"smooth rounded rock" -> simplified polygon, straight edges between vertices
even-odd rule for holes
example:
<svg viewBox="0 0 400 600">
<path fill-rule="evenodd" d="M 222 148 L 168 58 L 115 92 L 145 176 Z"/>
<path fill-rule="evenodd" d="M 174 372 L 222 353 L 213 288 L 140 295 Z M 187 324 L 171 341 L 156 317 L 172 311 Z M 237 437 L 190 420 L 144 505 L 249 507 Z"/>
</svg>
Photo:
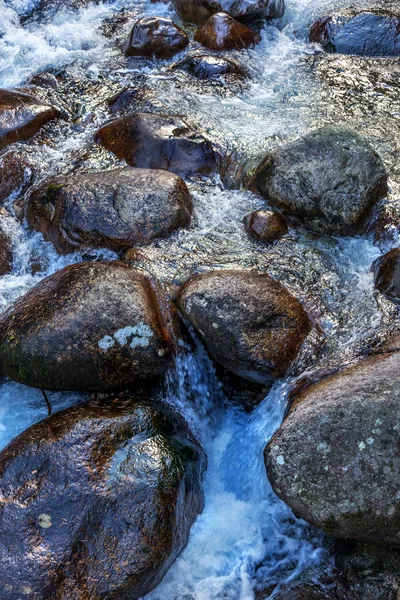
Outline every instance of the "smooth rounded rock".
<svg viewBox="0 0 400 600">
<path fill-rule="evenodd" d="M 400 351 L 389 350 L 360 360 L 360 362 L 301 389 L 293 395 L 290 413 L 265 449 L 265 460 L 268 477 L 276 494 L 291 507 L 295 514 L 335 537 L 366 542 L 400 546 L 400 496 L 398 488 L 400 475 L 400 407 Z"/>
<path fill-rule="evenodd" d="M 288 233 L 288 227 L 286 221 L 279 213 L 273 211 L 269 211 L 257 210 L 246 215 L 243 220 L 245 228 L 248 234 L 257 239 L 267 243 L 271 243 Z"/>
<path fill-rule="evenodd" d="M 375 13 L 371 11 L 362 11 L 354 15 L 346 16 L 325 16 L 314 23 L 310 30 L 310 41 L 322 45 L 325 50 L 346 54 L 377 57 L 390 56 L 400 56 L 400 18 L 390 13 Z"/>
<path fill-rule="evenodd" d="M 216 0 L 172 0 L 173 7 L 182 20 L 201 26 L 214 14 L 220 12 L 224 12 L 235 18 L 242 18 L 263 16 L 269 18 L 277 18 L 282 16 L 284 12 L 284 0 L 220 0 L 220 3 Z"/>
<path fill-rule="evenodd" d="M 168 59 L 185 48 L 189 42 L 188 38 L 184 31 L 176 25 L 169 19 L 158 17 L 144 17 L 135 23 L 127 40 L 122 48 L 123 52 L 128 56 L 142 56 L 151 58 Z"/>
<path fill-rule="evenodd" d="M 116 170 L 74 175 L 52 179 L 44 182 L 29 195 L 27 214 L 29 224 L 44 235 L 45 239 L 52 242 L 60 253 L 66 253 L 85 248 L 104 247 L 117 251 L 137 245 L 147 244 L 158 237 L 166 237 L 178 228 L 189 224 L 192 208 L 191 198 L 185 182 L 175 174 L 160 170 L 125 168 Z"/>
<path fill-rule="evenodd" d="M 296 220 L 302 225 L 322 234 L 351 235 L 360 233 L 374 205 L 387 194 L 387 175 L 385 167 L 380 157 L 363 138 L 353 131 L 339 127 L 328 126 L 311 133 L 268 154 L 257 168 L 250 187 L 265 197 L 269 203 Z"/>
<path fill-rule="evenodd" d="M 0 371 L 16 381 L 35 387 L 52 390 L 107 391 L 123 389 L 139 380 L 161 376 L 172 363 L 172 343 L 158 301 L 159 294 L 145 276 L 122 262 L 110 262 L 78 263 L 64 268 L 40 282 L 5 312 L 0 315 Z"/>
<path fill-rule="evenodd" d="M 375 277 L 375 287 L 390 300 L 396 304 L 400 304 L 400 248 L 394 248 L 374 261 L 373 265 L 373 269 Z"/>
<path fill-rule="evenodd" d="M 149 169 L 165 169 L 182 176 L 196 173 L 206 175 L 213 173 L 217 168 L 217 159 L 212 147 L 211 143 L 179 117 L 137 112 L 111 121 L 96 132 L 95 139 L 99 144 L 109 150 L 132 166 Z"/>
<path fill-rule="evenodd" d="M 205 463 L 203 452 L 188 430 L 181 417 L 153 404 L 153 400 L 137 394 L 119 399 L 114 396 L 99 403 L 92 402 L 60 412 L 31 427 L 12 442 L 0 454 L 0 595 L 3 600 L 19 600 L 26 597 L 45 600 L 99 600 L 139 598 L 156 587 L 188 541 L 190 527 L 203 505 L 201 478 Z"/>
<path fill-rule="evenodd" d="M 180 70 L 186 72 L 196 78 L 202 80 L 212 80 L 221 77 L 230 76 L 242 79 L 246 78 L 248 75 L 245 69 L 239 64 L 231 60 L 224 57 L 212 55 L 199 55 L 189 55 L 180 61 L 174 63 L 171 67 L 172 70 Z"/>
<path fill-rule="evenodd" d="M 195 40 L 205 47 L 214 50 L 241 50 L 257 44 L 261 39 L 260 35 L 251 30 L 250 28 L 224 13 L 216 13 L 208 19 L 206 23 L 199 29 L 195 32 Z"/>
<path fill-rule="evenodd" d="M 38 132 L 41 127 L 50 121 L 59 117 L 60 113 L 56 108 L 47 105 L 36 99 L 32 96 L 24 93 L 5 89 L 0 89 L 0 149 L 12 143 L 26 140 Z"/>
<path fill-rule="evenodd" d="M 280 283 L 272 279 L 265 273 L 257 271 L 228 271 L 214 271 L 193 277 L 182 286 L 177 301 L 178 307 L 200 335 L 210 355 L 225 368 L 237 375 L 260 384 L 266 384 L 285 374 L 296 357 L 304 341 L 311 329 L 311 323 L 300 302 Z"/>
</svg>

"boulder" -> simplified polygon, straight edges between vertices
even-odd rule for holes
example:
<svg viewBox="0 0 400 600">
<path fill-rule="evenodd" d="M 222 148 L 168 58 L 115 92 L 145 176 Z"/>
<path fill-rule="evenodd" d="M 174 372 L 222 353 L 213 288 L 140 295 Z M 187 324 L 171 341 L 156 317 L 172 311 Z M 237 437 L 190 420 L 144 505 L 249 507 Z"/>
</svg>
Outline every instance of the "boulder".
<svg viewBox="0 0 400 600">
<path fill-rule="evenodd" d="M 15 152 L 9 152 L 1 158 L 0 167 L 0 203 L 3 203 L 11 194 L 19 192 L 21 193 L 25 192 L 33 180 L 35 168 L 29 159 L 20 155 Z"/>
<path fill-rule="evenodd" d="M 50 121 L 59 117 L 60 113 L 56 108 L 47 105 L 27 94 L 15 91 L 0 89 L 0 149 L 12 143 L 22 141 L 31 137 L 38 132 L 41 127 Z"/>
<path fill-rule="evenodd" d="M 293 396 L 290 413 L 265 449 L 265 462 L 268 476 L 275 493 L 292 508 L 295 514 L 335 537 L 366 542 L 400 546 L 400 496 L 398 484 L 400 475 L 399 449 L 400 445 L 400 352 L 393 349 L 362 358 L 359 362 L 297 390 Z"/>
<path fill-rule="evenodd" d="M 43 389 L 54 390 L 103 391 L 122 389 L 139 380 L 162 375 L 170 365 L 172 358 L 171 337 L 166 328 L 158 301 L 158 294 L 145 276 L 129 267 L 125 262 L 109 262 L 79 263 L 64 268 L 40 282 L 5 312 L 0 315 L 0 371 L 18 382 Z"/>
<path fill-rule="evenodd" d="M 187 543 L 190 527 L 203 505 L 201 477 L 205 462 L 203 452 L 179 416 L 150 405 L 148 399 L 137 395 L 120 399 L 110 398 L 98 404 L 93 402 L 64 410 L 33 426 L 14 440 L 0 454 L 0 595 L 3 600 L 17 600 L 24 598 L 69 600 L 134 599 L 144 595 L 156 586 Z"/>
<path fill-rule="evenodd" d="M 136 22 L 133 27 L 127 40 L 122 48 L 123 52 L 128 56 L 139 56 L 162 59 L 168 59 L 185 48 L 189 42 L 188 38 L 184 31 L 176 25 L 169 19 L 158 17 L 144 17 Z"/>
<path fill-rule="evenodd" d="M 328 126 L 313 132 L 300 139 L 269 153 L 258 167 L 250 184 L 252 188 L 268 199 L 269 203 L 291 216 L 301 224 L 319 233 L 339 235 L 349 235 L 360 233 L 373 206 L 387 194 L 387 174 L 383 163 L 379 156 L 361 136 L 350 130 L 333 126 Z"/>
<path fill-rule="evenodd" d="M 390 300 L 396 304 L 400 304 L 400 248 L 394 248 L 374 261 L 373 266 L 375 284 L 376 288 Z"/>
<path fill-rule="evenodd" d="M 243 220 L 245 228 L 248 234 L 257 239 L 264 242 L 271 243 L 288 233 L 288 227 L 284 218 L 278 213 L 274 211 L 258 210 L 259 211 L 254 211 L 246 215 Z"/>
<path fill-rule="evenodd" d="M 182 286 L 177 301 L 179 309 L 200 335 L 210 355 L 225 368 L 237 375 L 260 384 L 267 384 L 286 373 L 299 351 L 311 328 L 311 323 L 300 302 L 289 293 L 283 285 L 272 279 L 265 273 L 257 271 L 214 271 L 196 276 L 189 280 Z"/>
<path fill-rule="evenodd" d="M 160 170 L 124 168 L 116 170 L 74 175 L 54 178 L 43 183 L 29 195 L 27 214 L 29 224 L 35 229 L 42 232 L 46 241 L 52 241 L 59 253 L 72 252 L 82 248 L 105 247 L 117 251 L 135 246 L 149 243 L 155 238 L 166 237 L 178 228 L 189 224 L 192 208 L 191 198 L 185 182 L 175 174 Z"/>
<path fill-rule="evenodd" d="M 211 16 L 203 26 L 195 32 L 195 40 L 205 47 L 214 50 L 238 50 L 250 47 L 255 45 L 261 41 L 261 36 L 248 27 L 224 13 L 219 12 Z"/>
<path fill-rule="evenodd" d="M 325 16 L 314 23 L 310 30 L 310 42 L 319 43 L 326 50 L 343 54 L 352 54 L 375 57 L 390 56 L 400 56 L 400 18 L 388 12 L 362 11 L 352 15 Z"/>
<path fill-rule="evenodd" d="M 246 71 L 241 65 L 230 59 L 220 56 L 200 54 L 190 54 L 180 61 L 174 63 L 171 67 L 172 70 L 181 70 L 198 79 L 203 80 L 211 80 L 219 77 L 228 76 L 232 76 L 241 79 L 245 79 L 248 75 Z"/>
<path fill-rule="evenodd" d="M 196 173 L 206 175 L 216 172 L 217 162 L 211 143 L 179 117 L 137 112 L 114 120 L 106 124 L 95 133 L 95 139 L 97 143 L 114 153 L 118 158 L 123 159 L 129 164 L 136 167 L 150 169 L 165 169 L 184 176 Z"/>
<path fill-rule="evenodd" d="M 14 219 L 10 216 L 4 208 L 0 208 L 0 277 L 12 271 L 13 255 L 13 248 L 12 229 L 14 229 L 15 225 Z"/>
<path fill-rule="evenodd" d="M 250 18 L 257 17 L 261 15 L 269 18 L 277 18 L 283 16 L 284 12 L 284 0 L 220 0 L 220 3 L 216 0 L 172 0 L 173 7 L 182 20 L 201 26 L 214 14 L 220 12 L 224 12 L 235 18 Z"/>
</svg>

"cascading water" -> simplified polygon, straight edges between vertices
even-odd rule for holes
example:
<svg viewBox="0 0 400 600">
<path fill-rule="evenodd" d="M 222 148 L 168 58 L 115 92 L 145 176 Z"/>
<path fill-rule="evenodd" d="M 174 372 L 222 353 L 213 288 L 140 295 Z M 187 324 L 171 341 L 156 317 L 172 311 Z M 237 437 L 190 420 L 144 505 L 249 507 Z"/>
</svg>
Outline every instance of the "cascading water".
<svg viewBox="0 0 400 600">
<path fill-rule="evenodd" d="M 18 18 L 34 8 L 32 0 L 1 1 L 0 87 L 24 85 L 33 74 L 49 69 L 80 81 L 83 94 L 71 95 L 74 119 L 56 126 L 56 136 L 51 144 L 30 145 L 46 175 L 68 172 L 75 157 L 87 156 L 90 168 L 119 164 L 115 158 L 93 151 L 92 133 L 108 116 L 103 100 L 143 75 L 159 109 L 185 115 L 232 154 L 234 164 L 250 163 L 269 148 L 298 136 L 317 125 L 332 122 L 334 108 L 322 93 L 314 62 L 316 49 L 305 41 L 308 25 L 328 7 L 347 5 L 350 1 L 288 0 L 284 18 L 265 27 L 259 47 L 241 54 L 252 77 L 249 84 L 239 89 L 188 86 L 180 75 L 172 75 L 163 64 L 124 61 L 112 38 L 105 35 L 102 23 L 126 9 L 130 18 L 119 33 L 126 34 L 134 17 L 151 14 L 173 16 L 167 5 L 143 0 L 117 0 L 106 4 L 90 5 L 77 11 L 58 10 L 47 19 L 32 20 L 22 27 Z M 322 535 L 294 517 L 289 509 L 274 495 L 267 481 L 263 461 L 263 448 L 283 419 L 290 380 L 278 382 L 259 406 L 249 415 L 225 397 L 211 363 L 199 341 L 192 348 L 183 344 L 173 372 L 168 375 L 168 400 L 182 411 L 202 442 L 209 458 L 205 483 L 205 507 L 192 529 L 189 543 L 157 589 L 146 596 L 149 600 L 252 600 L 256 589 L 270 590 L 271 599 L 280 586 L 322 561 L 329 566 L 329 553 Z M 195 269 L 236 266 L 261 268 L 284 282 L 307 306 L 322 331 L 325 343 L 318 361 L 351 354 L 361 341 L 392 320 L 396 309 L 384 300 L 376 298 L 370 266 L 381 250 L 368 239 L 317 238 L 299 229 L 268 249 L 248 239 L 242 228 L 242 216 L 262 205 L 259 198 L 248 192 L 227 189 L 218 177 L 205 181 L 188 181 L 195 203 L 195 219 L 190 228 L 147 246 L 142 267 L 156 274 L 163 283 L 180 282 Z M 14 269 L 0 280 L 0 305 L 2 310 L 45 276 L 86 257 L 76 253 L 61 258 L 43 237 L 21 225 L 12 232 L 15 243 Z M 7 381 L 0 387 L 0 444 L 1 448 L 27 427 L 46 416 L 46 407 L 41 392 Z M 338 116 L 365 129 L 373 122 L 371 138 L 389 165 L 395 163 L 393 145 L 380 133 L 374 117 L 349 113 Z M 83 394 L 51 393 L 49 397 L 54 411 L 87 399 Z M 294 375 L 309 367 L 316 357 L 310 349 L 299 360 Z M 90 260 L 116 258 L 113 252 L 103 250 L 90 252 Z M 33 275 L 31 265 L 36 261 L 41 265 Z M 8 199 L 10 212 L 16 197 Z"/>
</svg>

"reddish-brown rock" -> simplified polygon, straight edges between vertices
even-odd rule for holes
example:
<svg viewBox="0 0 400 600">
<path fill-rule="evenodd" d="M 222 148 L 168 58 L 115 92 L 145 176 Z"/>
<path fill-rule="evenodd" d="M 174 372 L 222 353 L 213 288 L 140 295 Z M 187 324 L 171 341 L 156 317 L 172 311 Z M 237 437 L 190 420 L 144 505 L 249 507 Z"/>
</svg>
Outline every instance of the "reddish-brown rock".
<svg viewBox="0 0 400 600">
<path fill-rule="evenodd" d="M 170 58 L 185 48 L 189 42 L 188 38 L 184 31 L 176 25 L 169 19 L 158 17 L 144 17 L 135 23 L 127 40 L 122 48 L 123 52 L 128 56 L 142 56 L 151 58 L 166 59 Z"/>
<path fill-rule="evenodd" d="M 280 18 L 284 13 L 284 0 L 180 0 L 172 0 L 173 7 L 182 20 L 201 26 L 207 21 L 209 17 L 218 12 L 225 12 L 235 18 L 250 18 L 262 16 L 268 18 Z"/>
<path fill-rule="evenodd" d="M 276 240 L 285 235 L 288 231 L 287 223 L 283 216 L 276 212 L 272 211 L 258 210 L 248 214 L 244 217 L 243 222 L 247 233 L 257 239 L 264 242 L 271 243 Z"/>
<path fill-rule="evenodd" d="M 260 35 L 256 33 L 248 27 L 226 14 L 220 12 L 211 16 L 203 26 L 195 33 L 195 40 L 203 46 L 213 50 L 238 50 L 253 46 L 258 43 L 261 39 Z"/>
</svg>

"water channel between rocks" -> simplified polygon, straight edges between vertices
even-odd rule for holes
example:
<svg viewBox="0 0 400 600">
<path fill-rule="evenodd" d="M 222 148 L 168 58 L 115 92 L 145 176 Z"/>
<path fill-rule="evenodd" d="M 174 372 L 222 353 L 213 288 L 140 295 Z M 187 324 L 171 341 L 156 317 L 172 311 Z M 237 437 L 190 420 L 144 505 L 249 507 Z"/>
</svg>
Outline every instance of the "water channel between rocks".
<svg viewBox="0 0 400 600">
<path fill-rule="evenodd" d="M 239 178 L 238 165 L 250 165 L 266 151 L 328 122 L 345 124 L 364 134 L 384 160 L 390 174 L 390 197 L 398 198 L 400 175 L 397 171 L 400 101 L 391 97 L 391 80 L 384 61 L 375 66 L 373 59 L 355 59 L 331 55 L 322 57 L 306 40 L 308 25 L 326 9 L 350 3 L 324 0 L 288 0 L 285 16 L 262 30 L 262 42 L 254 49 L 235 55 L 251 74 L 248 84 L 219 86 L 190 83 L 184 75 L 167 70 L 170 62 L 124 59 L 104 23 L 117 23 L 118 38 L 124 39 L 135 16 L 168 15 L 181 24 L 166 4 L 123 0 L 97 6 L 92 4 L 73 13 L 61 9 L 46 20 L 31 21 L 22 29 L 17 18 L 33 6 L 32 0 L 10 0 L 1 7 L 0 87 L 24 87 L 31 76 L 44 70 L 62 74 L 72 118 L 47 127 L 46 133 L 24 145 L 40 164 L 43 176 L 70 172 L 72 166 L 96 169 L 122 165 L 115 157 L 93 146 L 93 133 L 109 116 L 105 100 L 127 86 L 145 80 L 146 99 L 158 111 L 183 114 L 232 156 L 232 168 L 224 184 L 219 178 L 187 181 L 194 199 L 194 219 L 189 228 L 144 248 L 140 267 L 156 275 L 163 284 L 179 283 L 194 271 L 231 267 L 257 267 L 283 282 L 304 303 L 318 325 L 323 346 L 317 360 L 325 364 L 351 355 L 366 341 L 392 322 L 397 309 L 375 292 L 370 267 L 373 260 L 396 242 L 374 245 L 370 238 L 325 238 L 291 228 L 290 235 L 268 248 L 246 236 L 242 223 L 243 215 L 264 205 L 258 197 L 231 184 Z M 319 569 L 330 569 L 329 544 L 321 534 L 293 516 L 289 508 L 275 496 L 266 478 L 262 450 L 283 419 L 290 379 L 278 382 L 255 410 L 248 414 L 225 399 L 212 364 L 199 342 L 189 348 L 183 345 L 174 370 L 168 374 L 169 400 L 182 411 L 201 440 L 209 458 L 205 481 L 205 508 L 193 526 L 188 545 L 157 588 L 145 597 L 149 600 L 252 600 L 257 589 L 273 589 L 310 568 L 317 578 Z M 0 279 L 0 306 L 3 310 L 41 279 L 67 265 L 88 258 L 78 253 L 60 257 L 51 244 L 22 225 L 14 230 L 15 252 L 13 271 Z M 41 392 L 9 381 L 0 386 L 0 444 L 2 448 L 19 433 L 47 415 Z M 53 412 L 87 399 L 86 395 L 75 393 L 48 393 Z M 307 347 L 294 368 L 293 377 L 314 363 L 314 357 Z M 89 259 L 117 257 L 109 250 L 91 252 Z M 369 75 L 371 70 L 379 74 L 380 87 Z M 126 20 L 116 21 L 119 14 L 127 15 Z M 32 262 L 40 265 L 32 275 Z M 9 198 L 10 211 L 15 199 Z"/>
</svg>

